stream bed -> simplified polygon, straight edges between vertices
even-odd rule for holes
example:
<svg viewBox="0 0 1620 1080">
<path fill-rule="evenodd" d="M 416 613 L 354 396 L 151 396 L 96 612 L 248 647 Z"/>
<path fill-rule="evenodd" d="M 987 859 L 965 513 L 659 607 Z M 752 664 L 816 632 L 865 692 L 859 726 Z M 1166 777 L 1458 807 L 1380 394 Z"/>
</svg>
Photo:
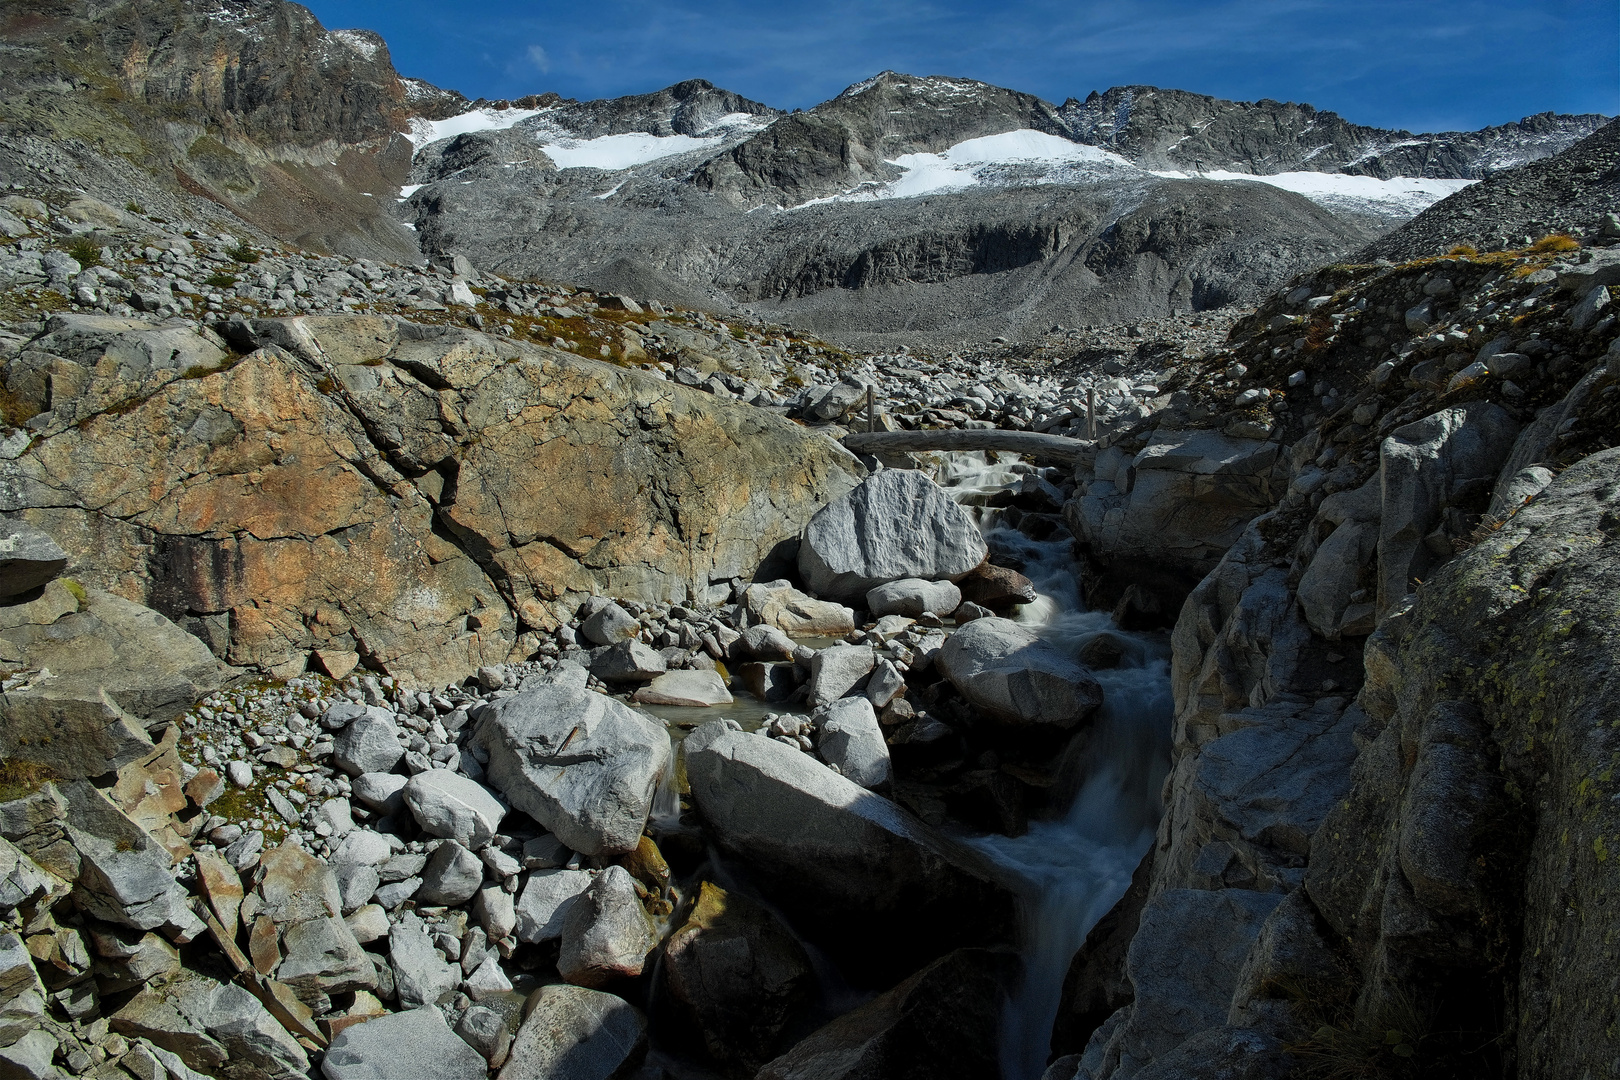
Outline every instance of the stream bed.
<svg viewBox="0 0 1620 1080">
<path fill-rule="evenodd" d="M 1073 655 L 1093 636 L 1106 632 L 1124 646 L 1119 666 L 1092 673 L 1103 688 L 1103 703 L 1092 721 L 1093 731 L 1076 763 L 1073 800 L 1060 816 L 1032 821 L 1023 836 L 989 835 L 965 838 L 968 843 L 1030 884 L 1033 900 L 1023 914 L 1022 943 L 1025 971 L 1003 1019 L 1001 1055 L 1004 1080 L 1037 1080 L 1045 1070 L 1052 1028 L 1068 966 L 1090 929 L 1125 892 L 1135 868 L 1150 846 L 1162 812 L 1160 793 L 1168 769 L 1172 706 L 1167 635 L 1118 631 L 1108 613 L 1085 610 L 1068 535 L 1038 542 L 1005 525 L 996 509 L 974 508 L 992 548 L 1015 549 L 1039 595 L 1035 603 L 1021 606 L 1013 618 Z M 947 454 L 936 480 L 963 503 L 981 502 L 984 495 L 1022 482 L 1020 472 L 983 454 Z"/>
</svg>

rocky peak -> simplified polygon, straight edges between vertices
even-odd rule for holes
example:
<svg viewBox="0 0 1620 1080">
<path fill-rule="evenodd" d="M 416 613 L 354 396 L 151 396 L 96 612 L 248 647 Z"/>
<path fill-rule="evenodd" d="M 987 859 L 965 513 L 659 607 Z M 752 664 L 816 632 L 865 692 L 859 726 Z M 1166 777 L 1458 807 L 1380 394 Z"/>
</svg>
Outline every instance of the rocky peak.
<svg viewBox="0 0 1620 1080">
<path fill-rule="evenodd" d="M 845 192 L 867 182 L 891 180 L 899 172 L 887 162 L 903 154 L 941 151 L 969 139 L 1027 128 L 1064 136 L 1068 132 L 1052 106 L 1038 97 L 976 81 L 938 76 L 917 77 L 888 71 L 852 86 L 833 99 L 807 111 L 786 116 L 761 133 L 712 160 L 694 173 L 693 182 L 701 189 L 725 193 L 743 202 L 795 205 L 811 199 Z"/>
<path fill-rule="evenodd" d="M 1203 172 L 1219 170 L 1267 175 L 1290 171 L 1323 171 L 1387 178 L 1397 176 L 1466 179 L 1556 153 L 1600 127 L 1605 118 L 1591 114 L 1568 116 L 1548 113 L 1480 131 L 1421 134 L 1355 125 L 1334 113 L 1300 103 L 1272 101 L 1236 102 L 1193 93 L 1148 86 L 1124 86 L 1066 101 L 1059 112 L 1073 138 L 1113 150 L 1148 168 Z"/>
<path fill-rule="evenodd" d="M 306 8 L 279 0 L 201 0 L 157 9 L 125 2 L 99 3 L 77 11 L 67 5 L 50 5 L 32 18 L 12 17 L 3 33 L 18 48 L 3 84 L 12 93 L 43 81 L 47 73 L 100 86 L 109 103 L 134 116 L 153 110 L 226 133 L 303 145 L 330 140 L 355 142 L 384 137 L 402 129 L 409 111 L 405 91 L 382 38 L 369 30 L 326 30 Z"/>
<path fill-rule="evenodd" d="M 681 82 L 653 93 L 585 102 L 565 101 L 546 113 L 545 120 L 584 138 L 641 132 L 658 136 L 682 135 L 701 136 L 711 131 L 723 118 L 740 114 L 770 120 L 781 114 L 776 109 L 715 86 L 702 78 Z"/>
</svg>

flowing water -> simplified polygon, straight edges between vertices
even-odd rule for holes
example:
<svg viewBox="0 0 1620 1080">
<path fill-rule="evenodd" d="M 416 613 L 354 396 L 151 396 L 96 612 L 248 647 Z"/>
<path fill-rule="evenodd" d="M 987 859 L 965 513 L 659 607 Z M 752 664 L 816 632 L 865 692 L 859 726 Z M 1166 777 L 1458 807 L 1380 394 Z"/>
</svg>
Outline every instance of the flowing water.
<svg viewBox="0 0 1620 1080">
<path fill-rule="evenodd" d="M 1105 695 L 1072 779 L 1074 800 L 1059 817 L 1032 822 L 1023 837 L 985 836 L 967 841 L 1000 865 L 1024 878 L 1031 886 L 1023 927 L 1024 976 L 1008 1007 L 1002 1030 L 1002 1070 L 1005 1080 L 1037 1080 L 1044 1070 L 1064 975 L 1087 932 L 1126 891 L 1132 872 L 1151 843 L 1161 813 L 1160 792 L 1168 767 L 1171 702 L 1168 646 L 1161 635 L 1126 634 L 1114 629 L 1108 614 L 1084 610 L 1068 536 L 1037 543 L 1005 525 L 996 511 L 980 509 L 980 525 L 994 548 L 1015 550 L 1040 595 L 1035 603 L 1022 606 L 1015 618 L 1072 655 L 1093 635 L 1112 632 L 1126 655 L 1118 667 L 1094 673 Z M 994 491 L 1020 482 L 1012 463 L 990 460 L 983 454 L 946 454 L 936 479 L 961 501 L 972 504 Z"/>
</svg>

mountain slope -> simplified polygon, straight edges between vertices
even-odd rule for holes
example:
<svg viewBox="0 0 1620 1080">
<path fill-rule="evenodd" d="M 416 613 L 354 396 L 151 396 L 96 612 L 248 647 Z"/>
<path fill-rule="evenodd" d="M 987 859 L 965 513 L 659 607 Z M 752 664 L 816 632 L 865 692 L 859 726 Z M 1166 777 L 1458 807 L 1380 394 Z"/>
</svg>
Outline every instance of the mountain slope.
<svg viewBox="0 0 1620 1080">
<path fill-rule="evenodd" d="M 127 161 L 145 174 L 139 187 L 174 198 L 208 200 L 232 217 L 308 248 L 408 260 L 420 257 L 410 237 L 398 224 L 389 199 L 410 168 L 411 145 L 404 136 L 412 116 L 464 112 L 468 102 L 459 95 L 398 77 L 383 39 L 365 30 L 328 31 L 304 7 L 279 0 L 221 0 L 146 4 L 135 0 L 48 1 L 7 7 L 0 23 L 5 62 L 0 68 L 0 161 L 19 173 L 52 154 L 65 154 L 84 181 L 115 206 L 129 200 Z"/>
<path fill-rule="evenodd" d="M 1366 260 L 1385 258 L 1400 261 L 1466 244 L 1488 251 L 1518 245 L 1550 233 L 1590 228 L 1604 215 L 1620 211 L 1620 121 L 1614 121 L 1558 155 L 1501 172 L 1434 205 L 1412 221 L 1371 244 L 1360 256 Z"/>
</svg>

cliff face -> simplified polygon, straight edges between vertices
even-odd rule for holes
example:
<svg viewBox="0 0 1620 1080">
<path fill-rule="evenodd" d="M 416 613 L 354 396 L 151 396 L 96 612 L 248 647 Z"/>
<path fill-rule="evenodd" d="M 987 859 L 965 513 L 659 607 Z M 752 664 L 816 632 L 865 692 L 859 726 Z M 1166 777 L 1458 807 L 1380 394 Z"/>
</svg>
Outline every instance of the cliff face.
<svg viewBox="0 0 1620 1080">
<path fill-rule="evenodd" d="M 416 257 L 414 242 L 395 221 L 390 198 L 409 170 L 411 147 L 405 136 L 411 116 L 440 114 L 466 103 L 457 95 L 401 80 L 380 37 L 368 31 L 328 31 L 304 7 L 279 0 L 231 0 L 215 3 L 104 2 L 49 3 L 9 9 L 0 25 L 8 60 L 0 79 L 0 133 L 11 152 L 27 159 L 40 143 L 55 144 L 95 175 L 118 169 L 112 155 L 134 161 L 146 175 L 120 192 L 104 192 L 108 202 L 151 201 L 142 188 L 207 200 L 272 235 L 318 250 L 410 261 Z"/>
<path fill-rule="evenodd" d="M 1173 631 L 1173 763 L 1157 840 L 1133 890 L 1075 958 L 1053 1045 L 1064 1077 L 1291 1076 L 1290 1069 L 1364 1069 L 1367 1076 L 1594 1076 L 1616 1059 L 1609 947 L 1616 752 L 1608 676 L 1620 654 L 1613 607 L 1617 476 L 1614 420 L 1620 372 L 1610 289 L 1620 281 L 1620 252 L 1612 246 L 1556 255 L 1563 243 L 1510 254 L 1419 258 L 1403 265 L 1332 266 L 1301 278 L 1236 327 L 1227 347 L 1161 384 L 1167 406 L 1129 431 L 1116 431 L 1080 471 L 1080 492 L 1065 514 L 1097 564 L 1129 578 L 1143 562 L 1209 571 L 1186 596 L 1164 583 L 1158 607 L 1179 612 Z M 1219 529 L 1241 533 L 1210 570 L 1205 547 Z"/>
<path fill-rule="evenodd" d="M 1403 997 L 1425 996 L 1434 1003 L 1435 1038 L 1455 1028 L 1503 1032 L 1503 1054 L 1525 1078 L 1595 1075 L 1612 1066 L 1617 1053 L 1610 944 L 1619 871 L 1610 856 L 1620 830 L 1613 765 L 1620 751 L 1613 677 L 1620 655 L 1620 623 L 1612 600 L 1620 583 L 1620 450 L 1607 450 L 1576 463 L 1502 527 L 1428 582 L 1410 612 L 1388 622 L 1369 642 L 1369 685 L 1361 700 L 1374 704 L 1348 792 L 1312 839 L 1305 890 L 1356 961 L 1358 1016 L 1371 1019 L 1400 1009 Z"/>
</svg>

